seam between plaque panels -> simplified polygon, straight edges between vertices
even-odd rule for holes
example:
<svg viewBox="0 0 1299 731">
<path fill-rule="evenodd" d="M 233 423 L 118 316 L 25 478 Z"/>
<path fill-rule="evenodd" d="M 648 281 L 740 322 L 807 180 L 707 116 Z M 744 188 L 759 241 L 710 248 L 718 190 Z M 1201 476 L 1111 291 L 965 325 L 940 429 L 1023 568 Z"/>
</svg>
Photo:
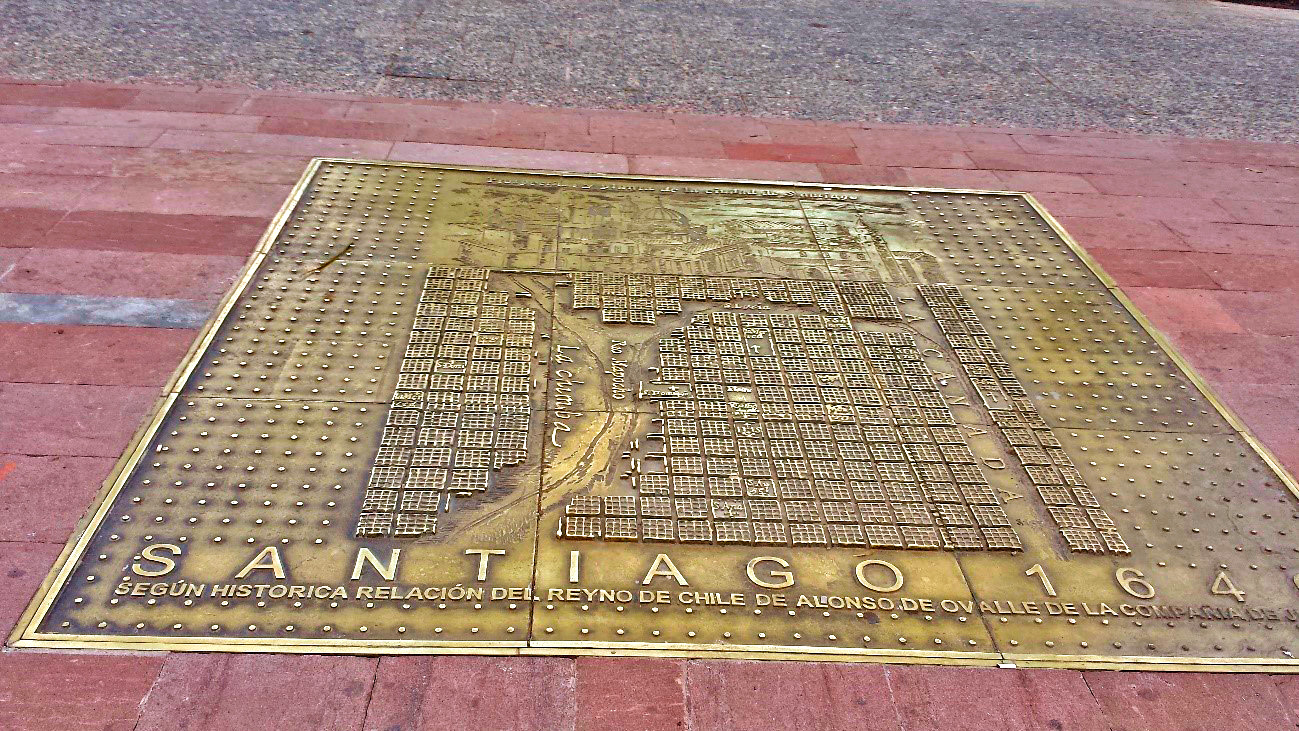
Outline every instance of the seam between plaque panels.
<svg viewBox="0 0 1299 731">
<path fill-rule="evenodd" d="M 960 574 L 962 582 L 971 600 L 976 602 L 980 601 L 979 595 L 963 560 L 967 551 L 957 550 L 950 553 Z M 992 647 L 992 652 L 999 655 L 1003 662 L 1005 659 L 1005 652 L 1000 646 L 991 618 L 983 613 L 978 612 L 980 622 Z M 912 328 L 908 328 L 918 338 L 922 338 L 935 346 L 951 348 L 947 342 L 940 343 Z M 962 384 L 964 391 L 975 391 L 967 382 L 963 369 L 957 369 L 963 372 L 951 374 Z M 919 294 L 919 284 L 894 285 L 904 287 Z M 981 418 L 979 423 L 983 426 L 991 426 L 991 424 L 985 424 Z"/>
<path fill-rule="evenodd" d="M 953 558 L 967 592 L 973 601 L 980 602 L 979 593 L 963 560 L 966 551 L 952 551 Z M 992 617 L 980 611 L 978 616 L 994 652 L 1000 656 L 1001 661 L 1006 661 L 1006 654 L 999 640 Z M 977 393 L 963 368 L 955 367 L 952 375 L 962 386 L 962 391 Z M 945 346 L 950 350 L 951 344 L 946 342 L 940 343 L 917 332 L 917 337 L 923 337 L 937 346 Z M 916 291 L 917 299 L 923 302 L 923 298 L 919 297 L 919 288 L 923 285 L 904 285 Z M 979 425 L 994 428 L 992 424 L 985 423 L 980 413 Z"/>
<path fill-rule="evenodd" d="M 954 554 L 954 560 L 962 576 L 962 580 L 971 597 L 977 601 L 977 597 L 974 586 L 971 582 L 971 578 L 969 573 L 961 560 L 961 552 L 957 550 Z M 992 644 L 995 651 L 1001 654 L 1003 658 L 1006 656 L 1005 651 L 1000 648 L 994 628 L 990 624 L 990 618 L 980 615 L 981 622 Z M 1079 267 L 1085 275 L 1089 275 L 1093 277 L 1101 287 L 1104 292 L 1104 282 L 1087 266 L 1085 262 L 1078 261 Z M 831 279 L 838 285 L 845 281 L 852 281 L 845 276 L 847 272 L 841 271 L 836 271 L 832 268 L 830 272 Z M 964 367 L 960 369 L 962 377 L 961 381 L 967 392 L 969 384 L 964 383 L 968 380 L 969 376 Z M 1048 220 L 1042 219 L 1042 223 L 1054 233 L 1058 233 Z M 998 439 L 997 444 L 999 450 L 1005 452 L 1009 450 L 1002 444 L 1003 439 Z M 955 346 L 944 336 L 945 344 L 948 350 Z M 1068 244 L 1065 240 L 1066 247 L 1074 257 L 1080 259 Z M 921 298 L 929 311 L 931 304 L 927 298 Z M 1030 203 L 1029 208 L 1030 214 L 1036 212 Z M 802 207 L 806 216 L 806 208 L 800 200 L 800 207 Z M 819 238 L 817 239 L 818 247 L 823 247 Z M 920 210 L 919 214 L 924 218 L 925 212 Z M 980 390 L 976 388 L 974 392 L 979 394 Z M 931 311 L 928 313 L 932 316 L 934 313 Z M 1063 236 L 1060 240 L 1064 241 Z M 999 427 L 996 431 L 1000 432 Z M 824 258 L 824 249 L 822 248 Z"/>
<path fill-rule="evenodd" d="M 527 631 L 525 642 L 525 647 L 534 647 L 533 642 L 537 616 L 537 590 L 540 556 L 542 508 L 544 494 L 546 454 L 549 447 L 548 431 L 551 419 L 550 396 L 554 373 L 556 316 L 556 310 L 558 298 L 553 280 L 562 275 L 552 267 L 552 281 L 550 285 L 550 316 L 547 325 L 547 334 L 548 351 L 546 361 L 546 378 L 543 385 L 541 430 L 538 440 L 540 448 L 538 454 L 536 501 L 534 511 L 532 560 Z M 559 256 L 557 246 L 555 256 Z"/>
<path fill-rule="evenodd" d="M 963 560 L 965 551 L 954 551 L 953 555 L 964 585 L 972 600 L 976 602 L 981 602 L 979 591 L 971 573 Z M 1007 661 L 1006 652 L 1002 647 L 992 616 L 980 611 L 978 616 L 995 653 L 999 654 L 1002 662 Z M 964 369 L 953 363 L 952 377 L 962 384 L 962 390 L 968 393 L 978 393 Z M 920 294 L 920 288 L 925 285 L 908 285 L 916 292 L 917 300 L 924 304 L 924 308 L 932 317 L 933 313 Z M 990 432 L 997 427 L 984 418 L 985 414 L 980 413 L 978 423 Z M 952 350 L 952 344 L 943 336 L 941 342 L 925 337 L 937 346 Z M 1002 449 L 1001 443 L 997 442 L 998 449 Z M 1000 505 L 1005 501 L 999 501 Z"/>
<path fill-rule="evenodd" d="M 816 248 L 829 281 L 838 284 L 838 278 L 820 238 L 812 224 L 811 218 L 808 214 L 807 208 L 803 199 L 799 196 L 796 200 L 804 228 Z"/>
</svg>

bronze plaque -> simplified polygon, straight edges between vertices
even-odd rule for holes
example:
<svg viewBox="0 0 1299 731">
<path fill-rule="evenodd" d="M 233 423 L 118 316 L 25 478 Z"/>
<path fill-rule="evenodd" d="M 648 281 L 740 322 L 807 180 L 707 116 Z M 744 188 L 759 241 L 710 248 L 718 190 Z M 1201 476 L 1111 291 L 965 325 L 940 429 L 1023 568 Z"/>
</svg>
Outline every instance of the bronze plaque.
<svg viewBox="0 0 1299 731">
<path fill-rule="evenodd" d="M 1107 667 L 1290 669 L 1299 646 L 1295 485 L 1032 199 L 1022 194 L 601 176 L 324 160 L 313 163 L 218 314 L 195 346 L 11 640 L 15 646 L 328 652 L 625 653 Z"/>
</svg>

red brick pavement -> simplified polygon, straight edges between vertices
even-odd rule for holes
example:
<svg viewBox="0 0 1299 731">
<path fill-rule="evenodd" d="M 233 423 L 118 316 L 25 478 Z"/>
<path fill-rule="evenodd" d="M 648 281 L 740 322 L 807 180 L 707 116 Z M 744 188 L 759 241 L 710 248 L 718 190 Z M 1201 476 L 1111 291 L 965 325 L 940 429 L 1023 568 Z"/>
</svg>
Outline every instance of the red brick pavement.
<svg viewBox="0 0 1299 731">
<path fill-rule="evenodd" d="M 209 303 L 229 282 L 310 156 L 331 155 L 604 172 L 1026 190 L 1039 196 L 1293 472 L 1299 464 L 1299 146 L 1032 130 L 919 128 L 351 97 L 209 88 L 0 82 L 0 293 L 165 296 Z M 344 657 L 90 654 L 5 651 L 0 657 L 0 729 L 429 729 L 449 726 L 542 729 L 981 729 L 1251 729 L 1293 727 L 1299 722 L 1299 677 L 966 669 L 914 666 L 600 658 Z M 187 330 L 3 324 L 0 336 L 0 628 L 7 632 L 194 333 Z"/>
</svg>

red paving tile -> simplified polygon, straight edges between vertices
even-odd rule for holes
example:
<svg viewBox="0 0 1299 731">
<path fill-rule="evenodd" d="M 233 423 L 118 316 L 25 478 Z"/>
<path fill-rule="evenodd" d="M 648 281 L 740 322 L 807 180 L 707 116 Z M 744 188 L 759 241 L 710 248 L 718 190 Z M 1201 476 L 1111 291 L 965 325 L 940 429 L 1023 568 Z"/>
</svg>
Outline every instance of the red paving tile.
<svg viewBox="0 0 1299 731">
<path fill-rule="evenodd" d="M 321 118 L 270 117 L 260 121 L 257 131 L 271 134 L 303 136 L 326 138 L 341 138 L 371 140 L 386 140 L 403 139 L 408 129 L 408 125 L 393 123 Z"/>
<path fill-rule="evenodd" d="M 1058 221 L 1073 238 L 1085 248 L 1100 247 L 1111 249 L 1186 251 L 1190 248 L 1185 241 L 1163 222 L 1112 218 L 1086 218 L 1056 217 Z"/>
<path fill-rule="evenodd" d="M 29 601 L 46 576 L 62 549 L 62 542 L 41 543 L 27 542 L 17 543 L 0 540 L 0 633 L 6 635 L 12 630 Z M 0 457 L 0 474 L 11 463 Z M 3 681 L 0 681 L 0 705 L 3 705 Z M 65 536 L 57 540 L 66 540 Z"/>
<path fill-rule="evenodd" d="M 245 263 L 244 257 L 90 250 L 86 249 L 39 248 L 31 250 L 0 283 L 0 291 L 16 293 L 143 297 L 154 297 L 214 301 L 229 288 Z"/>
<path fill-rule="evenodd" d="M 60 108 L 42 122 L 49 124 L 124 127 L 232 131 L 255 131 L 262 120 L 256 116 L 219 113 L 121 109 Z"/>
<path fill-rule="evenodd" d="M 164 133 L 159 128 L 111 127 L 84 125 L 4 124 L 0 124 L 0 139 L 9 144 L 25 143 L 33 144 L 90 145 L 132 147 L 147 147 Z"/>
<path fill-rule="evenodd" d="M 1234 200 L 1218 198 L 1214 201 L 1233 216 L 1235 221 L 1273 226 L 1299 226 L 1299 203 L 1247 200 Z"/>
<path fill-rule="evenodd" d="M 143 702 L 154 682 L 163 663 L 162 657 L 155 655 L 68 655 L 12 652 L 0 654 L 0 728 L 11 731 L 133 731 Z"/>
<path fill-rule="evenodd" d="M 1173 175 L 1187 174 L 1216 186 L 1220 190 L 1231 190 L 1230 185 L 1240 189 L 1247 189 L 1260 184 L 1266 190 L 1266 184 L 1293 182 L 1299 179 L 1299 167 L 1288 165 L 1278 159 L 1272 159 L 1271 164 L 1203 162 L 1182 162 L 1165 166 L 1160 170 Z"/>
<path fill-rule="evenodd" d="M 67 540 L 77 522 L 85 512 L 111 470 L 115 460 L 108 457 L 32 456 L 0 453 L 0 541 L 53 543 L 60 545 Z"/>
<path fill-rule="evenodd" d="M 135 731 L 295 731 L 353 731 L 362 727 L 378 660 L 373 658 L 307 655 L 197 654 L 178 653 L 168 656 L 155 685 L 143 705 Z"/>
<path fill-rule="evenodd" d="M 46 233 L 31 242 L 33 246 L 160 253 L 245 256 L 253 250 L 270 221 L 270 214 L 260 217 L 149 213 L 130 211 L 74 211 L 52 226 Z"/>
<path fill-rule="evenodd" d="M 431 104 L 418 104 L 379 102 L 353 102 L 346 114 L 346 118 L 434 127 L 464 132 L 486 132 L 492 129 L 495 116 L 491 110 L 486 108 L 464 107 L 455 103 Z"/>
<path fill-rule="evenodd" d="M 1188 249 L 1196 251 L 1245 254 L 1299 255 L 1299 227 L 1196 221 L 1169 220 L 1162 222 L 1184 241 Z"/>
<path fill-rule="evenodd" d="M 857 146 L 857 156 L 861 164 L 869 166 L 883 166 L 937 168 L 954 168 L 971 169 L 976 168 L 967 153 L 923 147 L 906 148 L 885 146 Z"/>
<path fill-rule="evenodd" d="M 1291 720 L 1299 721 L 1299 676 L 1290 675 L 1271 678 L 1281 696 L 1283 704 Z"/>
<path fill-rule="evenodd" d="M 1295 723 L 1286 712 L 1282 697 L 1276 686 L 1252 675 L 1173 673 L 1085 672 L 1086 681 L 1102 708 L 1113 731 L 1224 731 L 1293 728 Z"/>
<path fill-rule="evenodd" d="M 72 147 L 67 145 L 34 143 L 0 143 L 0 173 L 13 174 L 40 174 L 82 176 L 113 176 L 115 167 L 123 160 L 144 148 L 111 147 L 88 145 Z"/>
<path fill-rule="evenodd" d="M 393 147 L 389 159 L 402 161 L 520 168 L 588 172 L 627 172 L 627 160 L 625 156 L 608 154 L 451 145 L 405 142 L 398 142 Z"/>
<path fill-rule="evenodd" d="M 1097 191 L 1085 177 L 1070 173 L 1023 171 L 993 171 L 1004 188 L 1037 194 L 1054 192 L 1069 193 L 1092 193 Z"/>
<path fill-rule="evenodd" d="M 853 147 L 845 145 L 826 145 L 779 143 L 746 143 L 725 144 L 725 155 L 730 158 L 741 160 L 767 160 L 783 162 L 850 164 L 857 161 L 856 153 Z"/>
<path fill-rule="evenodd" d="M 698 139 L 708 139 L 731 142 L 767 142 L 771 140 L 767 121 L 758 119 L 743 117 L 696 115 L 671 115 L 676 134 L 686 137 Z"/>
<path fill-rule="evenodd" d="M 801 122 L 768 121 L 765 125 L 770 142 L 783 144 L 816 145 L 843 147 L 851 147 L 856 144 L 852 135 L 858 131 L 844 125 L 824 124 Z M 760 142 L 757 140 L 746 140 L 750 142 Z"/>
<path fill-rule="evenodd" d="M 239 132 L 211 132 L 184 130 L 167 130 L 153 143 L 154 147 L 168 149 L 301 156 L 326 156 L 383 159 L 392 145 L 389 141 L 356 140 L 328 137 Z"/>
<path fill-rule="evenodd" d="M 142 178 L 103 178 L 76 201 L 78 211 L 108 211 L 187 215 L 246 216 L 269 216 L 278 211 L 291 188 L 289 185 L 269 185 L 265 184 L 185 181 L 167 181 Z M 0 187 L 5 183 L 0 176 Z"/>
<path fill-rule="evenodd" d="M 968 141 L 959 131 L 949 130 L 901 129 L 891 128 L 868 128 L 860 130 L 852 130 L 844 133 L 859 147 L 875 147 L 928 148 L 951 151 L 962 151 L 979 148 L 1005 149 L 1019 153 L 1019 148 L 1008 135 L 998 135 L 971 137 Z M 994 140 L 989 142 L 983 140 Z"/>
<path fill-rule="evenodd" d="M 543 147 L 548 149 L 603 153 L 614 153 L 614 138 L 610 135 L 593 135 L 582 133 L 560 132 L 547 132 L 541 135 L 542 144 L 536 145 L 525 144 L 513 146 L 530 147 Z"/>
<path fill-rule="evenodd" d="M 43 208 L 21 207 L 0 207 L 0 235 L 0 247 L 26 247 L 39 240 L 62 218 L 66 215 L 66 211 Z M 33 204 L 37 201 L 28 201 Z"/>
<path fill-rule="evenodd" d="M 672 136 L 678 132 L 672 118 L 648 115 L 632 114 L 616 114 L 598 113 L 589 119 L 587 131 L 591 134 L 606 134 L 614 136 L 659 137 Z"/>
<path fill-rule="evenodd" d="M 845 184 L 894 186 L 907 186 L 907 178 L 905 173 L 901 168 L 893 167 L 872 167 L 857 165 L 844 165 L 820 164 L 818 167 L 825 182 Z"/>
<path fill-rule="evenodd" d="M 675 731 L 684 727 L 686 714 L 685 660 L 642 658 L 606 658 L 584 657 L 576 659 L 576 703 L 578 710 L 575 731 L 604 731 L 608 729 L 636 729 L 644 731 Z"/>
<path fill-rule="evenodd" d="M 732 729 L 747 731 L 766 729 L 854 731 L 865 728 L 882 731 L 903 729 L 891 700 L 884 665 L 813 663 L 710 661 L 700 660 L 687 664 L 688 729 Z"/>
<path fill-rule="evenodd" d="M 1053 215 L 1080 217 L 1124 218 L 1171 220 L 1234 221 L 1234 214 L 1218 205 L 1218 201 L 1150 196 L 1112 196 L 1096 194 L 1044 193 L 1037 197 Z"/>
<path fill-rule="evenodd" d="M 574 660 L 569 658 L 433 656 L 413 657 L 385 657 L 380 662 L 364 727 L 366 731 L 430 731 L 453 728 L 512 729 L 541 731 L 573 729 L 575 721 L 575 702 Z"/>
<path fill-rule="evenodd" d="M 1098 157 L 1020 153 L 1000 150 L 970 150 L 965 153 L 976 168 L 1009 171 L 1050 172 L 1072 174 L 1131 174 L 1137 171 L 1148 171 L 1156 166 L 1148 161 Z"/>
<path fill-rule="evenodd" d="M 1215 297 L 1218 292 L 1148 287 L 1138 287 L 1123 290 L 1158 329 L 1168 332 L 1240 333 L 1246 330 Z"/>
<path fill-rule="evenodd" d="M 1292 474 L 1299 474 L 1299 422 L 1294 417 L 1295 404 L 1299 402 L 1299 385 L 1288 385 L 1245 383 L 1223 381 L 1213 383 L 1214 390 L 1251 430 L 1281 461 Z"/>
<path fill-rule="evenodd" d="M 1108 731 L 1111 727 L 1080 671 L 1044 669 L 1022 669 L 1015 671 L 1026 697 L 1026 708 L 1034 722 L 1030 727 L 1036 729 L 1050 729 L 1054 731 Z"/>
<path fill-rule="evenodd" d="M 1111 158 L 1178 159 L 1176 147 L 1170 142 L 1153 139 L 1149 140 L 1126 138 L 1092 137 L 1055 135 L 1018 135 L 1012 135 L 1015 142 L 1026 152 L 1033 154 L 1087 156 Z"/>
<path fill-rule="evenodd" d="M 492 108 L 492 129 L 500 133 L 513 134 L 523 134 L 561 132 L 569 134 L 590 134 L 598 136 L 613 136 L 618 133 L 615 126 L 599 129 L 591 129 L 589 115 L 583 111 L 562 109 L 532 107 L 505 104 Z M 608 121 L 617 122 L 623 118 L 618 115 L 612 115 Z"/>
<path fill-rule="evenodd" d="M 1231 317 L 1249 331 L 1260 334 L 1290 336 L 1299 335 L 1299 313 L 1294 294 L 1289 292 L 1254 292 L 1220 291 L 1213 293 L 1213 297 Z"/>
<path fill-rule="evenodd" d="M 1230 140 L 1182 140 L 1173 144 L 1181 159 L 1249 164 L 1265 164 L 1299 166 L 1299 146 L 1288 144 Z"/>
<path fill-rule="evenodd" d="M 56 107 L 13 105 L 0 105 L 0 123 L 21 123 L 28 124 L 44 122 L 60 108 Z"/>
<path fill-rule="evenodd" d="M 957 189 L 1000 190 L 1006 187 L 998 177 L 990 171 L 936 168 L 907 168 L 900 169 L 905 180 L 904 184 L 910 186 Z"/>
<path fill-rule="evenodd" d="M 14 383 L 0 383 L 0 443 L 7 452 L 36 456 L 46 455 L 118 457 L 141 422 L 160 396 L 157 387 L 67 385 Z"/>
<path fill-rule="evenodd" d="M 0 283 L 3 279 L 30 250 L 26 248 L 0 247 Z"/>
<path fill-rule="evenodd" d="M 330 99 L 316 99 L 297 96 L 252 96 L 237 110 L 240 114 L 251 115 L 313 119 L 344 117 L 353 104 L 349 101 Z"/>
<path fill-rule="evenodd" d="M 179 112 L 220 113 L 228 114 L 237 112 L 248 98 L 247 94 L 202 91 L 186 89 L 143 88 L 122 108 L 131 109 L 160 110 Z"/>
<path fill-rule="evenodd" d="M 619 136 L 612 138 L 612 151 L 621 154 L 713 158 L 723 158 L 734 145 L 725 145 L 719 141 L 694 139 L 683 137 L 637 137 Z"/>
<path fill-rule="evenodd" d="M 0 382 L 62 383 L 68 384 L 162 386 L 184 356 L 196 333 L 191 330 L 94 326 L 0 324 L 0 341 L 6 345 L 0 352 Z"/>
<path fill-rule="evenodd" d="M 1188 179 L 1199 184 L 1202 190 L 1212 192 L 1218 197 L 1247 199 L 1267 199 L 1269 193 L 1280 193 L 1279 200 L 1294 200 L 1293 189 L 1287 191 L 1277 188 L 1277 184 L 1292 183 L 1299 178 L 1299 168 L 1276 165 L 1242 164 L 1203 162 L 1180 162 L 1157 165 L 1141 173 L 1171 180 Z"/>
<path fill-rule="evenodd" d="M 372 96 L 335 92 L 318 92 L 297 90 L 285 88 L 278 88 L 271 90 L 254 89 L 236 84 L 213 83 L 203 84 L 193 90 L 206 93 L 227 92 L 244 92 L 254 97 L 263 96 L 317 100 L 348 101 L 367 101 L 376 98 Z M 405 99 L 406 103 L 417 104 L 454 104 L 457 102 L 446 102 L 428 99 Z"/>
<path fill-rule="evenodd" d="M 1033 672 L 1007 672 L 1003 669 L 897 666 L 887 668 L 887 681 L 894 707 L 905 731 L 927 731 L 934 728 L 949 731 L 979 731 L 990 729 L 1010 731 L 1044 729 L 1109 729 L 1079 673 L 1071 671 Z"/>
<path fill-rule="evenodd" d="M 42 208 L 57 211 L 65 211 L 71 209 L 83 196 L 102 184 L 100 179 L 74 176 L 40 175 L 16 174 L 18 175 L 0 175 L 0 208 Z"/>
<path fill-rule="evenodd" d="M 539 132 L 497 132 L 489 128 L 474 130 L 458 130 L 440 126 L 415 126 L 408 128 L 404 141 L 457 145 L 510 148 L 521 148 L 605 152 L 609 150 L 590 150 L 580 144 L 565 143 L 553 144 L 547 141 L 551 133 Z M 571 139 L 580 140 L 589 137 L 585 135 L 574 135 Z M 568 133 L 555 133 L 564 135 L 567 140 Z"/>
<path fill-rule="evenodd" d="M 137 90 L 86 85 L 29 84 L 0 83 L 0 104 L 43 105 L 47 104 L 68 107 L 90 107 L 113 108 L 121 107 L 131 102 L 139 94 Z"/>
<path fill-rule="evenodd" d="M 1201 333 L 1191 331 L 1174 334 L 1173 339 L 1179 351 L 1188 358 L 1197 371 L 1215 383 L 1262 383 L 1299 384 L 1299 339 L 1291 335 L 1283 336 L 1260 335 L 1252 333 Z"/>
<path fill-rule="evenodd" d="M 0 143 L 0 173 L 122 177 L 142 176 L 162 180 L 189 179 L 201 181 L 241 181 L 253 183 L 294 183 L 311 159 L 307 156 L 280 156 L 188 151 L 144 148 L 107 147 L 87 145 L 73 148 L 65 145 Z"/>
<path fill-rule="evenodd" d="M 160 180 L 187 180 L 217 182 L 226 181 L 265 184 L 295 184 L 311 160 L 309 156 L 278 156 L 237 153 L 202 152 L 155 149 L 130 149 L 117 159 L 110 174 L 119 177 L 148 177 Z"/>
<path fill-rule="evenodd" d="M 729 160 L 644 156 L 635 156 L 630 159 L 630 172 L 639 174 L 673 176 L 687 176 L 709 178 L 722 178 L 816 182 L 822 181 L 819 168 L 814 164 L 765 161 Z"/>
<path fill-rule="evenodd" d="M 1187 257 L 1211 277 L 1222 289 L 1261 291 L 1299 291 L 1299 247 L 1296 247 L 1296 256 L 1277 256 L 1209 253 L 1191 253 Z"/>
<path fill-rule="evenodd" d="M 1195 258 L 1187 252 L 1122 249 L 1095 247 L 1087 251 L 1121 287 L 1165 287 L 1185 289 L 1220 289 L 1219 282 L 1200 268 Z"/>
<path fill-rule="evenodd" d="M 1022 150 L 1010 133 L 995 132 L 961 131 L 957 133 L 964 145 L 963 149 L 969 151 L 1002 151 L 1018 153 Z"/>
<path fill-rule="evenodd" d="M 1207 174 L 1198 166 L 1169 166 L 1165 170 L 1137 175 L 1089 175 L 1085 177 L 1092 187 L 1103 193 L 1114 195 L 1208 198 L 1215 197 L 1243 200 L 1299 201 L 1299 190 L 1292 181 L 1272 181 L 1264 179 L 1265 171 L 1251 173 L 1256 179 L 1241 179 L 1240 175 L 1227 176 L 1229 180 Z"/>
</svg>

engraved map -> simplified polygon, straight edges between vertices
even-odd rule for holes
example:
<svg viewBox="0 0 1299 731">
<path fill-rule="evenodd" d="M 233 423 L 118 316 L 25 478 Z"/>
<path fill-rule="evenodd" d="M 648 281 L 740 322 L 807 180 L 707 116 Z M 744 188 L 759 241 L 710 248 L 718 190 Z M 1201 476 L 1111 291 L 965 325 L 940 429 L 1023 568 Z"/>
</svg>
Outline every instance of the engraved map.
<svg viewBox="0 0 1299 731">
<path fill-rule="evenodd" d="M 1098 667 L 1290 668 L 1299 639 L 1299 571 L 1289 537 L 1299 514 L 1295 483 L 1216 401 L 1036 204 L 1022 194 L 595 176 L 322 160 L 313 165 L 109 482 L 105 494 L 10 641 L 21 646 L 399 652 L 708 654 Z"/>
</svg>

